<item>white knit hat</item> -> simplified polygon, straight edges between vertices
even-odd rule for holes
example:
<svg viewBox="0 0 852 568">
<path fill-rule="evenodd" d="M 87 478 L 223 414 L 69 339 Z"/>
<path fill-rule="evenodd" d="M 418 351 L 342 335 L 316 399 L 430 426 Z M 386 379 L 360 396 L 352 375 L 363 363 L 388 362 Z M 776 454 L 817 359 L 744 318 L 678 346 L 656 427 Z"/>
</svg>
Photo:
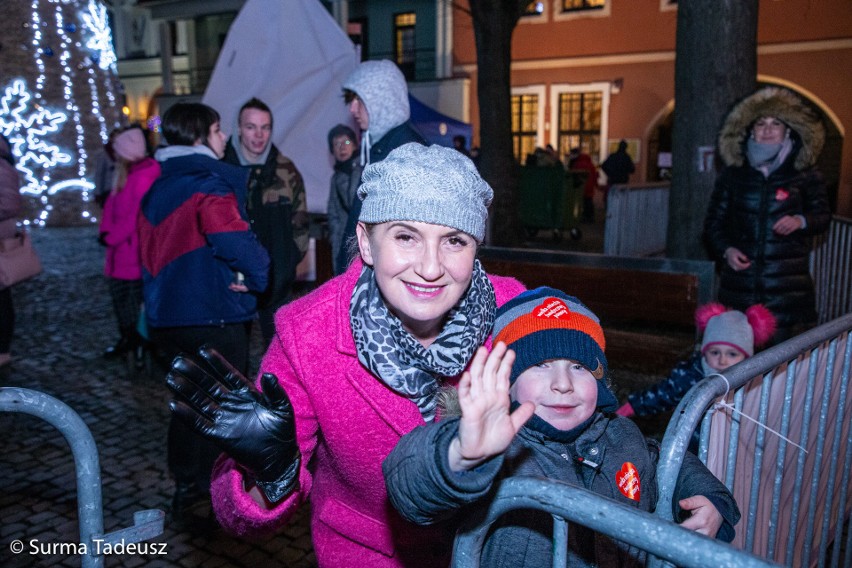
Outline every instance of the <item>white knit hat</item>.
<svg viewBox="0 0 852 568">
<path fill-rule="evenodd" d="M 401 146 L 390 152 L 384 160 L 367 166 L 362 174 L 362 183 L 358 189 L 358 196 L 363 202 L 359 220 L 366 223 L 377 223 L 406 220 L 441 225 L 457 229 L 470 235 L 480 242 L 484 239 L 488 207 L 493 199 L 493 190 L 479 174 L 472 161 L 457 150 L 437 145 L 427 146 L 412 142 Z"/>
<path fill-rule="evenodd" d="M 742 353 L 747 357 L 751 357 L 754 353 L 754 334 L 745 313 L 735 310 L 730 310 L 711 318 L 707 323 L 700 352 L 705 353 L 708 348 L 714 345 L 723 345 L 733 347 Z"/>
<path fill-rule="evenodd" d="M 761 346 L 771 339 L 776 329 L 776 320 L 772 313 L 764 306 L 760 304 L 752 305 L 743 312 L 736 310 L 731 310 L 719 303 L 710 303 L 697 308 L 695 316 L 696 325 L 703 335 L 701 351 L 703 355 L 710 346 L 719 344 L 734 347 L 746 356 L 751 357 L 754 353 L 755 346 Z"/>
</svg>

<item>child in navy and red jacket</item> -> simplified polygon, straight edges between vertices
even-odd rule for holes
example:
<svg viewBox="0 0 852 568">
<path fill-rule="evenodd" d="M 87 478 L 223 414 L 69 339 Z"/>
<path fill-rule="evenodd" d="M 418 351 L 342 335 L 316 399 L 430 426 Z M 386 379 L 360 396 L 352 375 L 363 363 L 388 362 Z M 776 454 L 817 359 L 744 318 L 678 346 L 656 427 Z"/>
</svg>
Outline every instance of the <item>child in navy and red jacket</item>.
<svg viewBox="0 0 852 568">
<path fill-rule="evenodd" d="M 659 449 L 655 442 L 645 439 L 633 422 L 611 413 L 618 404 L 608 385 L 604 334 L 597 317 L 577 299 L 547 287 L 522 293 L 498 309 L 494 329 L 495 347 L 490 354 L 481 348 L 458 386 L 457 399 L 461 417 L 450 417 L 452 402 L 445 404 L 444 419 L 422 426 L 404 436 L 382 465 L 391 502 L 405 518 L 420 525 L 448 521 L 470 505 L 486 508 L 500 479 L 521 475 L 545 477 L 585 488 L 626 505 L 651 512 L 657 499 L 656 469 Z M 675 492 L 675 517 L 685 527 L 729 542 L 740 514 L 730 492 L 692 454 L 686 454 Z M 484 547 L 483 566 L 546 566 L 552 563 L 552 517 L 546 511 L 522 510 L 508 514 L 498 521 Z M 630 562 L 634 551 L 582 526 L 569 529 L 569 566 L 589 565 L 614 566 Z"/>
<path fill-rule="evenodd" d="M 176 103 L 164 113 L 162 127 L 167 146 L 157 151 L 155 157 L 161 164 L 161 174 L 143 198 L 138 223 L 146 320 L 151 339 L 169 361 L 182 352 L 196 352 L 203 344 L 213 347 L 243 373 L 247 373 L 249 361 L 249 326 L 256 314 L 257 296 L 268 287 L 269 256 L 251 229 L 246 211 L 248 171 L 220 161 L 226 144 L 218 113 L 212 108 L 200 103 Z M 221 451 L 174 417 L 170 424 L 168 438 L 168 465 L 176 485 L 171 511 L 171 520 L 186 527 L 196 522 L 189 513 L 196 503 L 209 500 L 210 477 L 214 462 Z"/>
</svg>

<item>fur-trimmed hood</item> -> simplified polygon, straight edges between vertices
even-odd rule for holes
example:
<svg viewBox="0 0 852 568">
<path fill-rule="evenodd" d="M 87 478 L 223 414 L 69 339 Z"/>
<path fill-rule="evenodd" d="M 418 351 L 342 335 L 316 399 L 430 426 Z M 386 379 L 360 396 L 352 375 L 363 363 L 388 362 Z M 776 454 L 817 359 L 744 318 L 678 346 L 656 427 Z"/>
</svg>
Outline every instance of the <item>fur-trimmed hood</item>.
<svg viewBox="0 0 852 568">
<path fill-rule="evenodd" d="M 796 170 L 802 170 L 814 164 L 822 150 L 825 138 L 825 129 L 820 119 L 804 102 L 800 97 L 787 89 L 776 87 L 765 87 L 738 102 L 728 114 L 719 135 L 718 143 L 721 160 L 728 166 L 742 166 L 745 162 L 745 143 L 750 133 L 750 127 L 759 117 L 770 116 L 780 119 L 792 129 L 799 138 L 795 166 Z"/>
</svg>

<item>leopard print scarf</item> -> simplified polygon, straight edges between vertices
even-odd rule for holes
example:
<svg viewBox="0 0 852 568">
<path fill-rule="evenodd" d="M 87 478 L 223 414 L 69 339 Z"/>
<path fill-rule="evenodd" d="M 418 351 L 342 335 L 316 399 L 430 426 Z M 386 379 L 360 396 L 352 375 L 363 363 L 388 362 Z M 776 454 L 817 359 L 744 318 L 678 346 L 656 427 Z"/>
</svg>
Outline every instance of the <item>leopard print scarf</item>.
<svg viewBox="0 0 852 568">
<path fill-rule="evenodd" d="M 400 320 L 387 309 L 375 280 L 373 269 L 365 265 L 353 292 L 350 307 L 350 319 L 359 361 L 397 393 L 415 402 L 425 421 L 429 422 L 434 419 L 436 408 L 436 394 L 444 379 L 459 375 L 466 367 L 478 347 L 482 345 L 492 330 L 496 309 L 496 300 L 493 287 L 479 261 L 475 260 L 471 283 L 466 293 L 448 315 L 448 319 L 438 337 L 428 348 L 424 348 L 403 326 Z"/>
</svg>

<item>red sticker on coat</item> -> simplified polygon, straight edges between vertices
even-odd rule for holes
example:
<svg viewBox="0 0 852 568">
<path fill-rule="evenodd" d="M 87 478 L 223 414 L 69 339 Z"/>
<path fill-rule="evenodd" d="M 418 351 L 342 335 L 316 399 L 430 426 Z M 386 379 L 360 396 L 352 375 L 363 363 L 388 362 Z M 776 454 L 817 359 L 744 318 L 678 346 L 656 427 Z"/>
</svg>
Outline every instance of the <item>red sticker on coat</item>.
<svg viewBox="0 0 852 568">
<path fill-rule="evenodd" d="M 621 470 L 616 474 L 616 481 L 620 492 L 628 498 L 636 501 L 640 501 L 640 480 L 638 472 L 635 466 L 630 462 L 625 462 L 622 466 Z"/>
<path fill-rule="evenodd" d="M 789 192 L 786 189 L 782 188 L 778 188 L 776 191 L 775 197 L 776 201 L 782 201 L 786 200 L 789 196 Z"/>
<path fill-rule="evenodd" d="M 571 312 L 563 301 L 555 297 L 551 297 L 544 300 L 540 305 L 536 307 L 532 314 L 536 317 L 546 319 L 559 319 L 570 314 Z"/>
</svg>

